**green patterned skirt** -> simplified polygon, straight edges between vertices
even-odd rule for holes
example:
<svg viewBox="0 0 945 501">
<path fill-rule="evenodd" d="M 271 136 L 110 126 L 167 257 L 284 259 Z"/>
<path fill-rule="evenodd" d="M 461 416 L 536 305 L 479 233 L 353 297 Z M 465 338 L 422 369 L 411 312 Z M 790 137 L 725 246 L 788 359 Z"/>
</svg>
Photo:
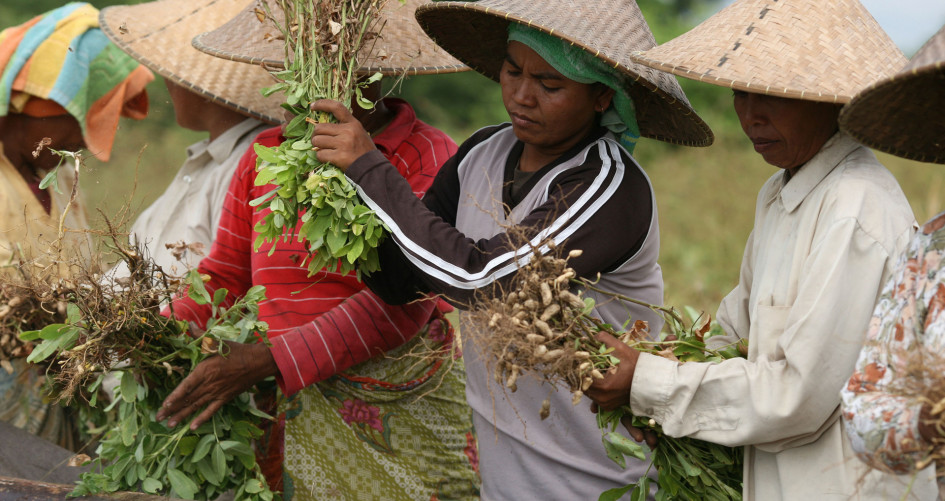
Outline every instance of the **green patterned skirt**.
<svg viewBox="0 0 945 501">
<path fill-rule="evenodd" d="M 426 329 L 403 346 L 299 392 L 285 403 L 285 499 L 354 500 L 460 500 L 479 499 L 478 454 L 470 410 L 465 399 L 465 376 L 461 358 L 452 354 L 452 333 L 448 323 L 441 319 L 435 329 Z"/>
</svg>

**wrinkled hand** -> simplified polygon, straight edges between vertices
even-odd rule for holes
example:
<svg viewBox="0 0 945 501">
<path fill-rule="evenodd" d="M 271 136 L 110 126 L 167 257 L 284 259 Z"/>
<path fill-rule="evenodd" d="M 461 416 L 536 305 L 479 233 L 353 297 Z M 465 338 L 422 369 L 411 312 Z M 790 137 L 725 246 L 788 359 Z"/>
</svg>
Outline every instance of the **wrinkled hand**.
<svg viewBox="0 0 945 501">
<path fill-rule="evenodd" d="M 603 410 L 613 410 L 629 403 L 629 396 L 635 368 L 640 352 L 606 333 L 598 333 L 597 339 L 614 350 L 611 354 L 620 360 L 615 371 L 606 373 L 603 379 L 595 380 L 585 393 L 596 404 Z"/>
<path fill-rule="evenodd" d="M 311 110 L 332 113 L 339 123 L 320 123 L 315 125 L 313 129 L 312 145 L 316 150 L 316 155 L 319 161 L 331 163 L 344 171 L 358 158 L 376 148 L 370 135 L 365 130 L 362 125 L 344 105 L 337 101 L 324 99 L 313 102 L 310 106 Z"/>
<path fill-rule="evenodd" d="M 268 347 L 263 344 L 246 344 L 227 341 L 226 344 L 229 350 L 227 356 L 214 355 L 199 363 L 195 368 L 164 401 L 157 415 L 158 422 L 168 417 L 168 426 L 173 427 L 186 418 L 203 407 L 207 406 L 190 424 L 190 429 L 195 429 L 208 420 L 220 407 L 265 378 L 274 375 L 278 372 L 278 368 Z"/>
</svg>

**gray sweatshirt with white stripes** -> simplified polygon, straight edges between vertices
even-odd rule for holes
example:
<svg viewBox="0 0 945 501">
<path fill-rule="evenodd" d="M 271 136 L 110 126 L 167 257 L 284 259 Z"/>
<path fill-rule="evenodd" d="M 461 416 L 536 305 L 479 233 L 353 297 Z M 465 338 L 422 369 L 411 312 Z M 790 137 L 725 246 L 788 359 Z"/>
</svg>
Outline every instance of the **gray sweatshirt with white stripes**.
<svg viewBox="0 0 945 501">
<path fill-rule="evenodd" d="M 497 281 L 508 287 L 520 261 L 531 258 L 533 244 L 551 237 L 565 254 L 573 248 L 584 252 L 570 263 L 579 275 L 593 278 L 600 274 L 599 287 L 654 304 L 662 304 L 662 276 L 657 260 L 659 249 L 658 217 L 653 192 L 646 174 L 606 130 L 600 128 L 555 161 L 533 174 L 513 196 L 511 182 L 523 147 L 508 124 L 484 128 L 473 135 L 443 167 L 422 202 L 416 198 L 397 171 L 377 152 L 367 153 L 350 166 L 346 175 L 356 184 L 363 199 L 390 226 L 392 236 L 381 246 L 381 270 L 364 280 L 386 301 L 400 304 L 427 292 L 440 293 L 462 308 L 480 291 Z M 479 437 L 483 499 L 592 499 L 607 489 L 634 481 L 645 472 L 646 462 L 631 463 L 624 471 L 605 456 L 593 415 L 587 411 L 588 401 L 574 408 L 568 390 L 549 387 L 529 378 L 519 379 L 517 392 L 508 395 L 494 381 L 471 343 L 466 343 L 467 395 Z M 630 318 L 649 321 L 652 333 L 659 331 L 663 320 L 646 308 L 598 296 L 597 317 L 618 327 Z M 537 416 L 543 399 L 551 397 L 551 416 L 542 422 Z"/>
</svg>

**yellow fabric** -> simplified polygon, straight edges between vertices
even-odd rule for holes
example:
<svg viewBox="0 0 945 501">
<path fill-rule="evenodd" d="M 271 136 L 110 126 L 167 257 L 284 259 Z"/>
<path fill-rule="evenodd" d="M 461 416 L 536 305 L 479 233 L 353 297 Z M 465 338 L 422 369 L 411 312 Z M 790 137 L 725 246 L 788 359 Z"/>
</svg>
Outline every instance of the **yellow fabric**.
<svg viewBox="0 0 945 501">
<path fill-rule="evenodd" d="M 41 64 L 30 64 L 28 73 L 25 77 L 25 86 L 16 89 L 37 96 L 47 96 L 57 82 L 64 63 L 69 52 L 70 45 L 75 38 L 89 30 L 98 27 L 98 10 L 90 5 L 83 5 L 68 17 L 58 22 L 55 31 L 36 49 L 31 57 L 31 62 L 41 62 Z"/>
<path fill-rule="evenodd" d="M 48 215 L 27 183 L 4 154 L 3 146 L 0 142 L 0 269 L 5 274 L 16 273 L 18 268 L 18 257 L 36 264 L 29 269 L 32 273 L 48 277 L 73 275 L 79 266 L 91 266 L 91 236 L 83 230 L 88 228 L 85 209 L 79 197 L 66 214 L 63 226 L 64 232 L 61 243 L 57 241 L 60 216 L 69 201 L 74 175 L 72 166 L 63 165 L 60 169 L 59 179 L 61 194 L 51 188 L 47 189 L 51 198 L 51 211 Z M 58 256 L 67 262 L 50 267 L 51 256 Z"/>
</svg>

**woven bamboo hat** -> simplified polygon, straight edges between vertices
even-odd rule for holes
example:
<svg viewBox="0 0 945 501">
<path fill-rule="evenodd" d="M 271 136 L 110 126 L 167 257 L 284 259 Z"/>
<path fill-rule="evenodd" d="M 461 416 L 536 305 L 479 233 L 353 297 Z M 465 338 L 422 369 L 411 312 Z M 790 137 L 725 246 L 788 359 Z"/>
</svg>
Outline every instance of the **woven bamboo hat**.
<svg viewBox="0 0 945 501">
<path fill-rule="evenodd" d="M 388 0 L 384 6 L 378 22 L 383 23 L 379 38 L 372 44 L 368 44 L 364 49 L 372 51 L 363 59 L 361 72 L 371 74 L 378 72 L 387 75 L 411 75 L 449 73 L 469 70 L 464 65 L 435 45 L 417 25 L 414 14 L 418 7 L 432 0 L 408 0 L 403 4 L 397 0 Z M 271 19 L 265 17 L 265 12 L 272 12 L 277 22 L 282 23 L 283 12 L 274 0 L 255 0 L 225 24 L 210 32 L 194 37 L 193 44 L 197 49 L 220 58 L 261 65 L 274 69 L 284 67 L 285 49 L 280 32 Z"/>
<path fill-rule="evenodd" d="M 271 123 L 281 123 L 283 114 L 280 104 L 284 99 L 281 95 L 263 97 L 259 90 L 277 83 L 264 68 L 218 59 L 195 50 L 189 42 L 195 35 L 219 25 L 220 21 L 235 15 L 244 7 L 247 0 L 159 0 L 131 6 L 111 6 L 101 11 L 99 20 L 103 31 L 116 45 L 142 64 L 174 83 L 244 114 Z"/>
<path fill-rule="evenodd" d="M 417 21 L 436 43 L 477 71 L 494 80 L 498 80 L 507 45 L 509 22 L 524 24 L 556 36 L 581 47 L 622 71 L 635 81 L 629 90 L 636 109 L 641 136 L 688 146 L 707 146 L 715 139 L 708 125 L 694 112 L 681 88 L 672 76 L 632 62 L 629 57 L 632 51 L 644 50 L 656 46 L 655 40 L 634 0 L 481 0 L 476 2 L 440 1 L 420 7 L 417 11 Z"/>
<path fill-rule="evenodd" d="M 892 74 L 906 63 L 905 57 L 858 0 L 737 0 L 688 32 L 658 47 L 632 56 L 635 61 L 691 79 L 743 91 L 822 102 L 846 103 L 859 91 L 879 79 Z"/>
<path fill-rule="evenodd" d="M 945 163 L 945 26 L 915 54 L 907 66 L 897 74 L 877 83 L 858 94 L 841 112 L 840 123 L 842 128 L 863 144 L 898 156 L 926 162 Z"/>
</svg>

